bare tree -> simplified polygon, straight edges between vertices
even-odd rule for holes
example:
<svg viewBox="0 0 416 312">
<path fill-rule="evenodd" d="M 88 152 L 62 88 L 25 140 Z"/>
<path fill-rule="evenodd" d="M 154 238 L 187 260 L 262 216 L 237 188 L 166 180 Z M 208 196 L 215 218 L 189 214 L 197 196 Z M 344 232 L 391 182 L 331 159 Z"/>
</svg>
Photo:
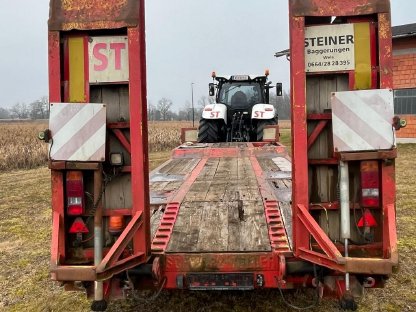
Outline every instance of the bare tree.
<svg viewBox="0 0 416 312">
<path fill-rule="evenodd" d="M 149 100 L 147 106 L 148 116 L 148 120 L 150 121 L 154 121 L 156 116 L 155 117 L 156 113 L 156 108 L 154 104 L 150 101 Z"/>
<path fill-rule="evenodd" d="M 0 119 L 9 119 L 10 117 L 10 113 L 8 109 L 2 108 L 0 106 Z"/>
<path fill-rule="evenodd" d="M 33 119 L 47 119 L 49 116 L 49 104 L 48 97 L 44 96 L 38 100 L 35 101 L 30 104 L 30 117 Z"/>
<path fill-rule="evenodd" d="M 291 115 L 291 111 L 290 96 L 288 92 L 284 91 L 283 90 L 283 95 L 278 97 L 274 94 L 270 94 L 270 104 L 271 104 L 276 108 L 279 118 L 279 119 L 286 120 L 290 119 Z"/>
<path fill-rule="evenodd" d="M 12 119 L 13 118 L 21 119 L 25 119 L 28 118 L 29 112 L 29 111 L 26 104 L 24 103 L 19 103 L 19 102 L 12 106 L 12 107 L 10 110 Z"/>
<path fill-rule="evenodd" d="M 166 98 L 161 98 L 158 103 L 157 108 L 159 110 L 161 119 L 166 120 L 169 114 L 170 110 L 170 108 L 172 105 L 173 104 L 171 100 Z"/>
</svg>

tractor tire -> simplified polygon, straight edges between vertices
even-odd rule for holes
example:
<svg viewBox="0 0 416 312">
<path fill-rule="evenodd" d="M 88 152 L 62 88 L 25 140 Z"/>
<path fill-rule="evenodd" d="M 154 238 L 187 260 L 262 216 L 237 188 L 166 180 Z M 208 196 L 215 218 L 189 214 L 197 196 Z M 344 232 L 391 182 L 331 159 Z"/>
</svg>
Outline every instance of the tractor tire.
<svg viewBox="0 0 416 312">
<path fill-rule="evenodd" d="M 263 131 L 265 127 L 266 126 L 273 125 L 277 125 L 277 118 L 272 118 L 274 119 L 260 120 L 259 120 L 257 124 L 256 135 L 256 141 L 259 142 L 263 141 Z"/>
<path fill-rule="evenodd" d="M 216 120 L 211 120 L 201 119 L 199 125 L 198 138 L 198 142 L 201 143 L 217 143 L 219 140 L 220 130 L 220 126 L 218 121 Z"/>
</svg>

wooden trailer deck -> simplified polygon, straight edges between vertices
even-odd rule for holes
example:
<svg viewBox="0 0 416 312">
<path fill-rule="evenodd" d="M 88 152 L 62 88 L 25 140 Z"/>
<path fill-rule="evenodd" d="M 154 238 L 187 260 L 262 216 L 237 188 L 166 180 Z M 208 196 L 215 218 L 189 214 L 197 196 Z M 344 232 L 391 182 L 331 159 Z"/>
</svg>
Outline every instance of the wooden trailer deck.
<svg viewBox="0 0 416 312">
<path fill-rule="evenodd" d="M 161 251 L 157 246 L 164 245 L 163 251 L 167 253 L 244 252 L 264 252 L 279 248 L 283 251 L 290 250 L 291 225 L 291 164 L 285 147 L 278 145 L 256 146 L 251 143 L 220 143 L 216 144 L 195 144 L 191 146 L 184 145 L 174 150 L 172 158 L 150 174 L 150 198 L 152 213 L 151 223 L 153 242 L 152 247 L 153 251 Z M 161 225 L 169 225 L 165 222 L 170 213 L 171 227 L 167 226 L 164 231 L 169 233 L 167 241 L 165 233 L 161 233 Z M 176 212 L 169 212 L 165 209 L 173 202 L 178 208 Z M 165 242 L 158 245 L 159 238 Z"/>
</svg>

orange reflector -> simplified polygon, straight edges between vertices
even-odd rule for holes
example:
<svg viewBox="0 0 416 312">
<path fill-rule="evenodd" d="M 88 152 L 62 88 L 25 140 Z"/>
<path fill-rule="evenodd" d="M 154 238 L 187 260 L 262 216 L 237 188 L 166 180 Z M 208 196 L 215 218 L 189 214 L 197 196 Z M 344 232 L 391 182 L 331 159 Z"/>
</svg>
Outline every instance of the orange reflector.
<svg viewBox="0 0 416 312">
<path fill-rule="evenodd" d="M 357 227 L 376 227 L 377 225 L 377 223 L 374 217 L 371 213 L 369 209 L 366 209 L 364 212 L 363 216 L 362 216 L 357 225 L 359 226 Z"/>
<path fill-rule="evenodd" d="M 69 232 L 69 233 L 73 234 L 82 233 L 89 233 L 89 231 L 87 227 L 81 217 L 77 217 L 71 226 Z"/>
<path fill-rule="evenodd" d="M 108 231 L 112 234 L 116 234 L 121 233 L 124 228 L 124 217 L 122 216 L 110 216 L 109 219 L 109 224 Z"/>
</svg>

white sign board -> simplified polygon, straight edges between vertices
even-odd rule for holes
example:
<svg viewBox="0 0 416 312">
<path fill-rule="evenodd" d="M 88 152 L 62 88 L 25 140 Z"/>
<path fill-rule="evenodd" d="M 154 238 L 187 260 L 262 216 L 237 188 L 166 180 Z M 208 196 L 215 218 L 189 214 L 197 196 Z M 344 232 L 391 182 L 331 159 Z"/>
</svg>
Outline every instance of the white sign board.
<svg viewBox="0 0 416 312">
<path fill-rule="evenodd" d="M 353 70 L 355 67 L 354 44 L 354 28 L 353 24 L 342 24 L 338 25 L 334 25 L 314 26 L 306 27 L 305 32 L 305 68 L 306 72 L 321 72 L 336 71 Z"/>
<path fill-rule="evenodd" d="M 89 44 L 89 82 L 93 84 L 96 83 L 123 82 L 129 81 L 128 52 L 128 40 L 126 36 L 106 36 L 104 37 L 90 37 Z"/>
</svg>

